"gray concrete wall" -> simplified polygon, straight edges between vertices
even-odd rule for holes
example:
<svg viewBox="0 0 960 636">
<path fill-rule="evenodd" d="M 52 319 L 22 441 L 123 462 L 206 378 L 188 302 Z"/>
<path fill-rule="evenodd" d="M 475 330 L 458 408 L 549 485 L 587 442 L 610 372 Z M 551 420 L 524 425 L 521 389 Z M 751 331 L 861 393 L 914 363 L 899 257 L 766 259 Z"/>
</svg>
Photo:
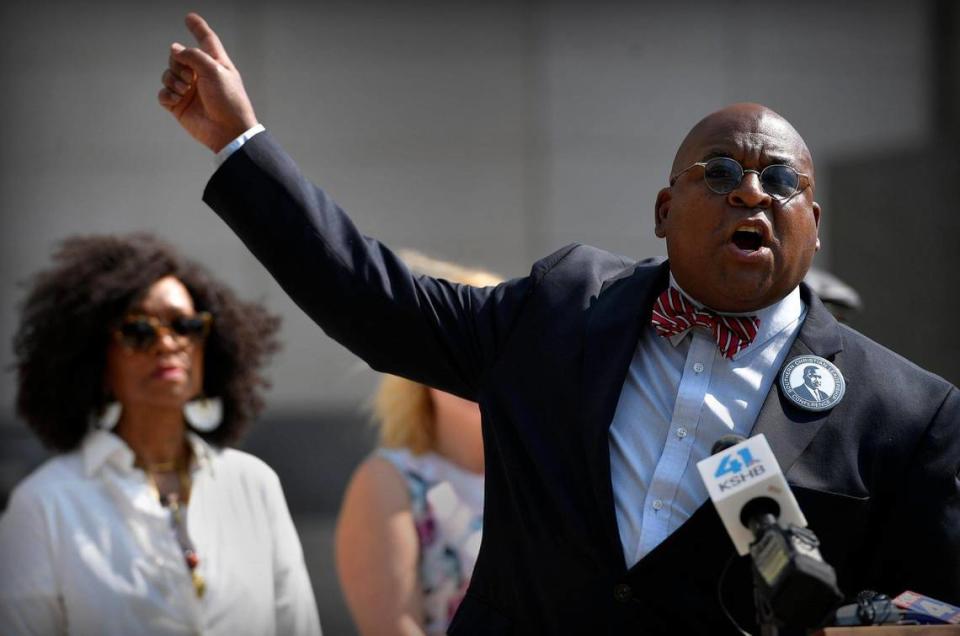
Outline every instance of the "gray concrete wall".
<svg viewBox="0 0 960 636">
<path fill-rule="evenodd" d="M 407 246 L 519 276 L 537 258 L 574 239 L 638 257 L 663 253 L 652 233 L 652 205 L 681 137 L 700 116 L 726 103 L 747 99 L 765 102 L 788 116 L 805 136 L 820 165 L 867 150 L 926 138 L 930 122 L 926 5 L 913 1 L 790 2 L 744 1 L 682 3 L 290 3 L 6 2 L 0 10 L 0 76 L 3 82 L 0 158 L 0 367 L 9 367 L 19 281 L 46 263 L 54 242 L 71 233 L 150 229 L 170 239 L 236 287 L 284 315 L 284 349 L 272 367 L 271 409 L 302 411 L 354 407 L 374 384 L 371 374 L 305 318 L 199 198 L 212 166 L 207 151 L 190 140 L 154 101 L 169 41 L 188 38 L 180 23 L 185 10 L 197 7 L 219 31 L 244 76 L 261 118 L 315 180 L 327 186 L 366 231 L 395 246 Z M 830 173 L 820 171 L 818 197 L 825 206 L 823 266 L 831 255 Z M 11 413 L 13 376 L 0 375 L 0 413 Z"/>
<path fill-rule="evenodd" d="M 960 252 L 955 245 L 960 232 L 955 190 L 960 179 L 960 159 L 956 152 L 960 137 L 957 110 L 960 105 L 960 4 L 947 0 L 936 1 L 936 22 L 931 25 L 932 77 L 929 89 L 933 99 L 931 135 L 920 143 L 896 143 L 844 155 L 828 167 L 836 181 L 832 199 L 837 209 L 833 225 L 843 244 L 834 256 L 835 268 L 864 295 L 866 309 L 851 321 L 854 326 L 897 352 L 957 384 L 960 380 L 960 333 L 955 322 L 960 310 Z"/>
</svg>

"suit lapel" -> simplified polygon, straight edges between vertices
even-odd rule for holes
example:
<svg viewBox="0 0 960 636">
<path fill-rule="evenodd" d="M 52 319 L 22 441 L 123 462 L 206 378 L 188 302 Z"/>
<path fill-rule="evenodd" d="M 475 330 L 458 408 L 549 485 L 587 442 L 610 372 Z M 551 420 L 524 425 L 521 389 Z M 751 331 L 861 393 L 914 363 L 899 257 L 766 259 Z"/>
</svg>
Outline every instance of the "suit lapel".
<svg viewBox="0 0 960 636">
<path fill-rule="evenodd" d="M 808 308 L 807 316 L 777 375 L 758 416 L 751 435 L 764 433 L 785 474 L 806 448 L 823 425 L 831 416 L 835 409 L 823 412 L 812 412 L 801 409 L 783 395 L 778 383 L 784 366 L 798 356 L 815 355 L 831 360 L 842 372 L 842 342 L 838 323 L 820 301 L 805 284 L 801 284 L 801 295 Z"/>
<path fill-rule="evenodd" d="M 583 432 L 593 490 L 597 497 L 599 514 L 613 563 L 625 570 L 619 533 L 617 528 L 611 480 L 608 432 L 621 390 L 639 339 L 656 297 L 668 284 L 668 266 L 665 262 L 659 265 L 638 266 L 605 282 L 589 311 L 584 337 L 583 388 Z"/>
</svg>

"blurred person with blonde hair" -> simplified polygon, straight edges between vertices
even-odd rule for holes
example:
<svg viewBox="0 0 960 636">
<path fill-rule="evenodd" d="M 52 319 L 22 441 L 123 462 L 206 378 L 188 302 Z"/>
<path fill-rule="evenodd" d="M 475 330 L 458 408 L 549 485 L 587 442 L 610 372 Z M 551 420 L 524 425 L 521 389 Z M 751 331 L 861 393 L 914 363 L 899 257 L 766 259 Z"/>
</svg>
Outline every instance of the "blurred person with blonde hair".
<svg viewBox="0 0 960 636">
<path fill-rule="evenodd" d="M 479 550 L 482 527 L 484 461 L 479 408 L 476 403 L 398 376 L 385 375 L 372 401 L 374 416 L 380 430 L 380 447 L 358 467 L 347 488 L 336 529 L 336 559 L 339 578 L 351 613 L 360 633 L 444 634 L 467 588 Z M 501 279 L 485 271 L 467 269 L 408 251 L 401 255 L 414 271 L 460 283 L 481 287 L 498 284 Z"/>
</svg>

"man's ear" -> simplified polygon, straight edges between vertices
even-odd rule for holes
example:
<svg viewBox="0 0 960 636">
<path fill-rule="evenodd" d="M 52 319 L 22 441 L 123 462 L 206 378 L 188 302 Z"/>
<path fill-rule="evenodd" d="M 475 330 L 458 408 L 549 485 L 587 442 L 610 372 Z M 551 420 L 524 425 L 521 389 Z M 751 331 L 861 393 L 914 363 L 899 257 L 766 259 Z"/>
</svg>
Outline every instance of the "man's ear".
<svg viewBox="0 0 960 636">
<path fill-rule="evenodd" d="M 819 204 L 813 201 L 812 206 L 812 212 L 814 216 L 814 219 L 817 230 L 817 234 L 816 245 L 815 249 L 819 252 L 821 245 L 819 235 L 819 225 L 821 213 L 821 208 Z"/>
<path fill-rule="evenodd" d="M 655 205 L 655 233 L 657 237 L 662 238 L 666 237 L 665 225 L 669 212 L 672 196 L 671 187 L 664 187 L 658 192 Z"/>
</svg>

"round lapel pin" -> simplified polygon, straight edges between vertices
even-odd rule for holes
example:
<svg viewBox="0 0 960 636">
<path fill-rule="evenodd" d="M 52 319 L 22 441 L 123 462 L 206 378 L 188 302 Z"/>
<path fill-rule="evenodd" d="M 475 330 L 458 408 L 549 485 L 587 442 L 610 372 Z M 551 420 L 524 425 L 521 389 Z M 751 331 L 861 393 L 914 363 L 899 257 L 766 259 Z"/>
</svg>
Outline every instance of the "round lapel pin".
<svg viewBox="0 0 960 636">
<path fill-rule="evenodd" d="M 818 356 L 809 355 L 793 358 L 784 366 L 781 374 L 780 383 L 783 394 L 801 408 L 811 411 L 823 411 L 831 409 L 840 402 L 845 392 L 845 380 L 837 367 L 826 359 Z"/>
</svg>

